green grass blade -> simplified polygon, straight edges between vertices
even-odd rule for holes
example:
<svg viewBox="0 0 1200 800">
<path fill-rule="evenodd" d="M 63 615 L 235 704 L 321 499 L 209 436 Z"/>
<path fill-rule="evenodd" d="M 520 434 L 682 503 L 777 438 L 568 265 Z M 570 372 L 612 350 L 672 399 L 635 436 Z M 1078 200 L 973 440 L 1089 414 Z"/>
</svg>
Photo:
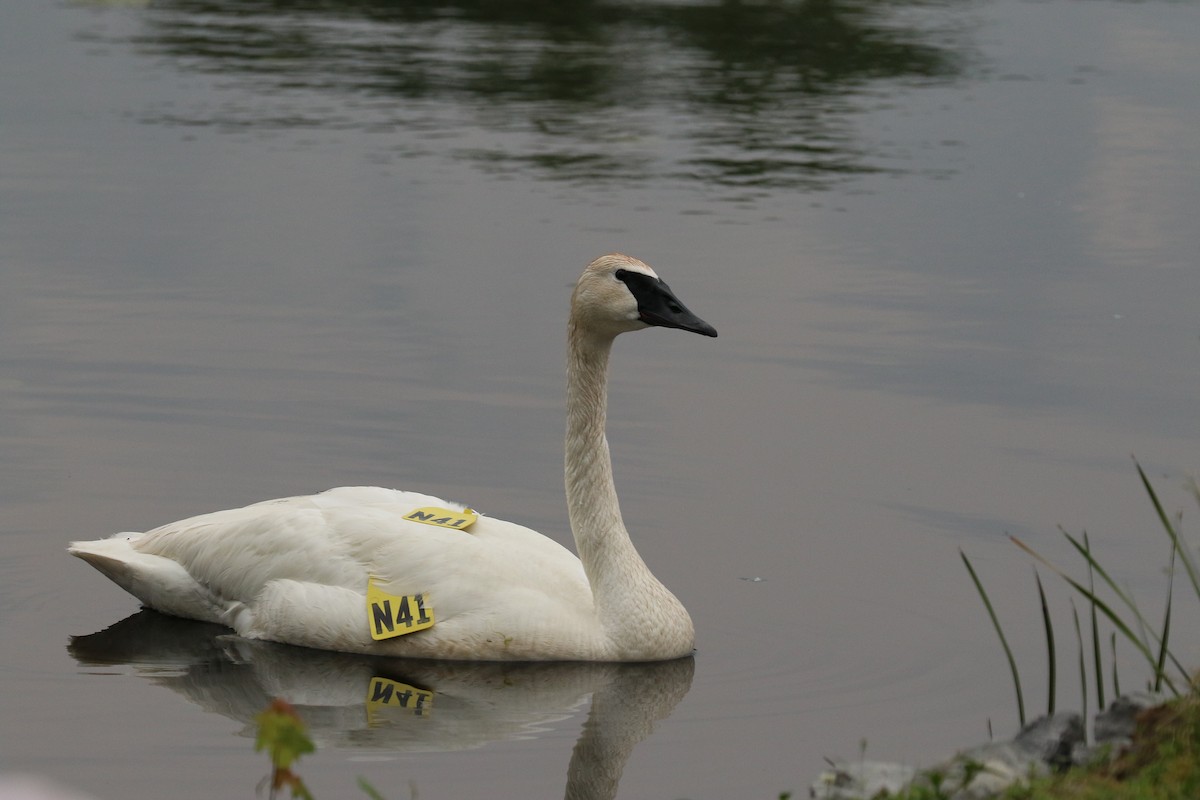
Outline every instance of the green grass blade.
<svg viewBox="0 0 1200 800">
<path fill-rule="evenodd" d="M 1150 498 L 1162 525 L 1171 540 L 1173 546 L 1179 554 L 1181 560 L 1198 599 L 1200 599 L 1200 572 L 1187 546 L 1165 512 L 1157 495 L 1140 465 L 1135 459 L 1134 463 L 1142 483 Z M 1196 497 L 1200 502 L 1200 490 Z"/>
<path fill-rule="evenodd" d="M 1060 531 L 1067 540 L 1080 554 L 1088 565 L 1089 573 L 1098 574 L 1120 600 L 1132 611 L 1139 622 L 1145 624 L 1145 619 L 1131 596 L 1119 587 L 1104 568 L 1091 554 L 1090 547 L 1081 542 L 1060 526 Z"/>
<path fill-rule="evenodd" d="M 1133 613 L 1140 630 L 1154 639 L 1156 644 L 1161 645 L 1161 640 L 1140 610 L 1131 595 L 1121 589 L 1091 554 L 1089 549 L 1064 530 L 1062 533 L 1110 588 Z M 1144 654 L 1153 666 L 1157 660 L 1150 655 L 1150 645 L 1145 634 L 1138 639 L 1141 644 L 1140 651 Z M 1185 677 L 1190 673 L 1168 649 L 1167 656 L 1174 667 Z M 1094 593 L 1089 594 L 1080 589 L 1086 596 L 1095 597 Z"/>
<path fill-rule="evenodd" d="M 1173 576 L 1175 567 L 1177 548 L 1172 547 L 1168 570 L 1168 583 L 1160 650 L 1159 651 L 1154 689 L 1155 693 L 1161 691 L 1161 683 L 1168 651 L 1168 642 L 1170 631 L 1173 589 Z"/>
<path fill-rule="evenodd" d="M 1097 611 L 1095 603 L 1090 603 L 1090 617 L 1094 668 L 1097 696 L 1097 711 L 1103 711 L 1106 706 L 1105 700 L 1101 648 Z M 1092 566 L 1092 559 L 1088 558 L 1088 586 L 1093 595 L 1095 594 L 1094 573 Z M 1090 558 L 1090 542 L 1085 531 L 1083 538 L 1085 548 Z"/>
<path fill-rule="evenodd" d="M 361 776 L 357 778 L 357 784 L 360 790 L 372 800 L 386 800 L 377 789 L 365 779 Z"/>
<path fill-rule="evenodd" d="M 1051 618 L 1046 597 L 1040 577 L 1035 567 L 1035 579 L 1038 591 L 1047 643 L 1048 673 L 1048 696 L 1047 715 L 1052 715 L 1055 710 L 1056 688 L 1056 663 L 1055 640 Z"/>
<path fill-rule="evenodd" d="M 1083 596 L 1088 598 L 1134 646 L 1152 668 L 1156 666 L 1156 659 L 1148 647 L 1110 607 L 1097 596 L 1014 536 L 1009 536 L 1013 542 L 1058 575 Z M 1174 693 L 1178 693 L 1170 679 L 1164 676 L 1164 680 Z M 1107 574 L 1098 568 L 1096 572 L 1106 578 Z M 1140 613 L 1135 611 L 1141 619 Z"/>
<path fill-rule="evenodd" d="M 995 629 L 1009 664 L 1014 683 L 1020 726 L 1024 726 L 1026 721 L 1022 690 L 1017 665 L 993 606 L 980 580 L 965 553 L 960 548 L 960 556 L 983 602 Z"/>
</svg>

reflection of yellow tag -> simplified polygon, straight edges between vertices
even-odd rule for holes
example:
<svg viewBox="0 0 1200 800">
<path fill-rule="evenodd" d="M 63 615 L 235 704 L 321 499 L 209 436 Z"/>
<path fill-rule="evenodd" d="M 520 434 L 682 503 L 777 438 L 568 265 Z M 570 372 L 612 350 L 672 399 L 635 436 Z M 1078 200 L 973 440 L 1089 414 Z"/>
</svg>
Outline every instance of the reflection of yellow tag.
<svg viewBox="0 0 1200 800">
<path fill-rule="evenodd" d="M 440 527 L 464 530 L 470 527 L 478 518 L 478 513 L 471 509 L 460 511 L 437 507 L 423 507 L 414 510 L 405 516 L 407 520 Z"/>
<path fill-rule="evenodd" d="M 373 714 L 385 709 L 402 709 L 419 717 L 429 715 L 432 710 L 433 692 L 420 689 L 389 679 L 378 677 L 372 677 L 367 691 L 366 702 L 368 720 L 369 724 L 374 724 Z"/>
<path fill-rule="evenodd" d="M 367 590 L 367 605 L 368 621 L 371 628 L 371 635 L 374 640 L 382 640 L 410 633 L 432 627 L 435 623 L 433 609 L 425 594 L 397 596 L 386 593 L 375 586 L 373 580 L 369 578 Z"/>
</svg>

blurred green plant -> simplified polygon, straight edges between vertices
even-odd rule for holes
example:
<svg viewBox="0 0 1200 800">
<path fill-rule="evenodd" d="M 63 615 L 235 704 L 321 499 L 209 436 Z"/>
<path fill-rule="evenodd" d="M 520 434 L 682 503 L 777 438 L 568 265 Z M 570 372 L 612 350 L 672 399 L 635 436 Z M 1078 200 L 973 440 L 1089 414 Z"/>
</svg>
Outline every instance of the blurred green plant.
<svg viewBox="0 0 1200 800">
<path fill-rule="evenodd" d="M 303 755 L 315 752 L 315 746 L 308 735 L 306 726 L 290 704 L 276 697 L 265 710 L 256 716 L 258 731 L 255 744 L 256 753 L 266 749 L 271 759 L 272 771 L 270 778 L 270 797 L 275 798 L 278 791 L 286 787 L 291 789 L 291 797 L 312 800 L 312 796 L 301 778 L 292 769 L 292 765 Z"/>
<path fill-rule="evenodd" d="M 267 750 L 271 759 L 270 792 L 269 797 L 273 800 L 281 789 L 290 789 L 291 797 L 306 800 L 315 800 L 300 776 L 291 768 L 302 755 L 316 752 L 316 748 L 307 731 L 307 727 L 292 705 L 277 697 L 255 719 L 258 725 L 255 747 L 256 752 Z M 364 778 L 359 777 L 356 782 L 361 791 L 371 800 L 385 800 L 379 791 Z"/>
</svg>

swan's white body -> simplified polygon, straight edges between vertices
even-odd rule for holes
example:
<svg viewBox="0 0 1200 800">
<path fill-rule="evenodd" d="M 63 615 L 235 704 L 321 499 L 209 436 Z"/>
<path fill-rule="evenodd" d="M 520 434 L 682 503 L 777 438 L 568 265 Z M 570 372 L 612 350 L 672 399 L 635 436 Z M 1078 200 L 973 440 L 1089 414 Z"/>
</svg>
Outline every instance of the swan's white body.
<svg viewBox="0 0 1200 800">
<path fill-rule="evenodd" d="M 679 327 L 715 337 L 716 331 L 689 313 L 643 262 L 615 254 L 598 259 L 587 267 L 573 294 L 569 333 L 566 487 L 572 529 L 582 561 L 556 542 L 528 528 L 482 515 L 467 531 L 435 527 L 406 519 L 415 509 L 432 506 L 462 510 L 459 506 L 428 495 L 374 487 L 344 487 L 309 496 L 280 499 L 186 519 L 143 533 L 125 533 L 97 541 L 72 543 L 71 550 L 151 608 L 169 614 L 227 625 L 243 636 L 338 651 L 448 659 L 645 661 L 681 657 L 693 651 L 694 627 L 683 606 L 650 572 L 636 551 L 621 519 L 604 432 L 608 357 L 616 334 L 653 325 Z M 431 604 L 436 621 L 430 628 L 382 640 L 371 639 L 367 595 L 368 582 L 394 596 L 421 594 Z"/>
</svg>

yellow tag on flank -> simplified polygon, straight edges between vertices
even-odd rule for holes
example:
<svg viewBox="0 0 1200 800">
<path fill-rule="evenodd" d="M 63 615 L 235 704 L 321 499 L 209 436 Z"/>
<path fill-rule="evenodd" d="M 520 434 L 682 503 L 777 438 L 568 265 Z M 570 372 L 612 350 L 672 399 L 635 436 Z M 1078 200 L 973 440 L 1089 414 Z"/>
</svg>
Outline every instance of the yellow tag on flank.
<svg viewBox="0 0 1200 800">
<path fill-rule="evenodd" d="M 397 596 L 386 593 L 376 587 L 372 579 L 368 579 L 366 600 L 368 619 L 373 640 L 384 640 L 432 627 L 435 623 L 433 608 L 424 594 Z"/>
<path fill-rule="evenodd" d="M 401 709 L 409 712 L 418 717 L 427 716 L 432 710 L 433 692 L 420 689 L 392 680 L 380 677 L 372 677 L 367 691 L 366 704 L 369 725 L 374 723 L 374 714 L 385 709 Z"/>
<path fill-rule="evenodd" d="M 405 516 L 407 520 L 440 527 L 465 530 L 478 520 L 478 513 L 471 509 L 459 511 L 436 507 L 423 507 L 414 510 Z"/>
</svg>

